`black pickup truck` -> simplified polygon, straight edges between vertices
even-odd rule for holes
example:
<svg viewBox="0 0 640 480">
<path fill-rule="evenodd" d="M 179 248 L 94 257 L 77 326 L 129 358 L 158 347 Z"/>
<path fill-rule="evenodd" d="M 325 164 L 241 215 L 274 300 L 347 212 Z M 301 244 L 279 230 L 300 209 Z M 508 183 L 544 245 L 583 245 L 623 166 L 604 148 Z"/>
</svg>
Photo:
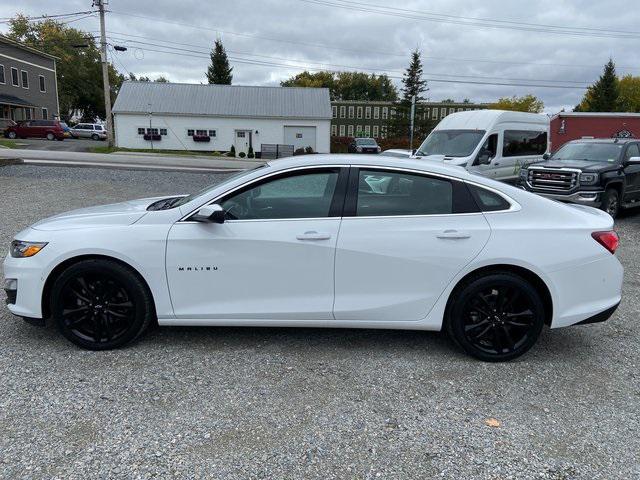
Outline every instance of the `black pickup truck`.
<svg viewBox="0 0 640 480">
<path fill-rule="evenodd" d="M 543 158 L 547 161 L 530 165 L 521 169 L 519 179 L 519 185 L 526 190 L 561 201 L 584 204 L 602 209 L 615 218 L 621 208 L 640 206 L 640 139 L 582 139 L 568 142 L 552 155 L 546 154 Z"/>
</svg>

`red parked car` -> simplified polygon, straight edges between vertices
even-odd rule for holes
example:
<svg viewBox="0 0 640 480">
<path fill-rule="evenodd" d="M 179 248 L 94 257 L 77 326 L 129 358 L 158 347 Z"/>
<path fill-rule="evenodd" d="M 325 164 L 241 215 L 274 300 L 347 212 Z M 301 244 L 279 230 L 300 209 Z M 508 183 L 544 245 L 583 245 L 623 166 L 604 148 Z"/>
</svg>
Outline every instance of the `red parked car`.
<svg viewBox="0 0 640 480">
<path fill-rule="evenodd" d="M 64 140 L 64 130 L 59 121 L 57 120 L 30 120 L 18 122 L 16 125 L 7 127 L 5 131 L 5 136 L 12 139 L 19 138 L 47 138 L 48 140 L 52 140 L 56 139 L 61 141 Z"/>
</svg>

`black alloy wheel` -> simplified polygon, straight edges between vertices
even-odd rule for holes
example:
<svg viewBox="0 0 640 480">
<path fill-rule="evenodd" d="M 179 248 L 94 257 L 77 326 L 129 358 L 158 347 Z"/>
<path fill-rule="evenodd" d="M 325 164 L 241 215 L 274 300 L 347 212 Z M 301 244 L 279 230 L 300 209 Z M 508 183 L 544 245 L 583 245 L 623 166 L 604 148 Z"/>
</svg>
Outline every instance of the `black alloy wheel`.
<svg viewBox="0 0 640 480">
<path fill-rule="evenodd" d="M 619 212 L 620 203 L 619 200 L 619 195 L 617 190 L 611 188 L 606 190 L 602 198 L 602 203 L 601 208 L 613 218 L 615 219 Z"/>
<path fill-rule="evenodd" d="M 68 339 L 81 347 L 93 350 L 104 350 L 120 347 L 133 340 L 143 333 L 153 316 L 153 304 L 147 288 L 135 272 L 115 262 L 99 259 L 82 261 L 73 265 L 63 272 L 54 284 L 52 292 L 52 310 L 53 316 L 62 334 Z"/>
<path fill-rule="evenodd" d="M 527 281 L 518 276 L 508 272 L 499 272 L 472 279 L 462 287 L 448 310 L 447 329 L 456 342 L 469 354 L 484 361 L 504 361 L 516 358 L 528 351 L 535 343 L 543 328 L 545 316 L 544 306 L 538 293 Z"/>
</svg>

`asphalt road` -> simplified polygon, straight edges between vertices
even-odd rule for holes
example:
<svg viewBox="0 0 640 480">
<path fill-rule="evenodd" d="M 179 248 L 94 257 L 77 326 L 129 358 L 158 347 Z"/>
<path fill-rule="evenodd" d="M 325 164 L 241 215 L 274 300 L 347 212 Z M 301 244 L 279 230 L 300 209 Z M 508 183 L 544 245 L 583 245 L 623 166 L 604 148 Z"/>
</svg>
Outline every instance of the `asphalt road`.
<svg viewBox="0 0 640 480">
<path fill-rule="evenodd" d="M 16 142 L 19 149 L 52 151 L 63 152 L 87 152 L 92 148 L 98 146 L 104 146 L 106 142 L 100 141 L 96 141 L 89 139 L 79 139 L 67 138 L 62 141 L 50 141 L 46 139 L 32 138 L 27 139 L 17 139 Z"/>
<path fill-rule="evenodd" d="M 625 267 L 624 299 L 617 313 L 606 323 L 544 332 L 539 344 L 523 358 L 507 364 L 483 364 L 457 352 L 445 337 L 437 333 L 354 330 L 203 328 L 159 328 L 128 348 L 101 353 L 82 351 L 62 339 L 52 327 L 34 328 L 0 309 L 0 478 L 210 478 L 343 479 L 347 478 L 614 479 L 640 478 L 640 376 L 639 298 L 640 272 L 640 212 L 625 215 L 616 223 L 623 243 L 618 254 Z M 6 245 L 17 231 L 42 217 L 74 208 L 144 196 L 197 190 L 222 176 L 207 174 L 25 166 L 0 167 L 0 245 Z"/>
</svg>

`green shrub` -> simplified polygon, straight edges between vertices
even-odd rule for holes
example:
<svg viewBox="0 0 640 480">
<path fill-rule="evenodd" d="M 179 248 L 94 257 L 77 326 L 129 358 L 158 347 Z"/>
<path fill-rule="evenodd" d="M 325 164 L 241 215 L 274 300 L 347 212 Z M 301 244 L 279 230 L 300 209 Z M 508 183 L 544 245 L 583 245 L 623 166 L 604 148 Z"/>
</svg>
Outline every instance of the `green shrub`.
<svg viewBox="0 0 640 480">
<path fill-rule="evenodd" d="M 305 153 L 310 154 L 314 153 L 313 148 L 311 146 L 307 146 L 305 149 Z"/>
<path fill-rule="evenodd" d="M 230 154 L 230 156 L 234 156 L 235 158 L 236 152 L 235 147 L 236 146 L 232 145 L 229 152 Z"/>
<path fill-rule="evenodd" d="M 241 158 L 245 158 L 246 154 L 244 152 L 240 152 L 238 156 Z"/>
<path fill-rule="evenodd" d="M 253 158 L 255 157 L 254 152 L 252 146 L 250 146 L 248 150 L 247 158 Z"/>
</svg>

